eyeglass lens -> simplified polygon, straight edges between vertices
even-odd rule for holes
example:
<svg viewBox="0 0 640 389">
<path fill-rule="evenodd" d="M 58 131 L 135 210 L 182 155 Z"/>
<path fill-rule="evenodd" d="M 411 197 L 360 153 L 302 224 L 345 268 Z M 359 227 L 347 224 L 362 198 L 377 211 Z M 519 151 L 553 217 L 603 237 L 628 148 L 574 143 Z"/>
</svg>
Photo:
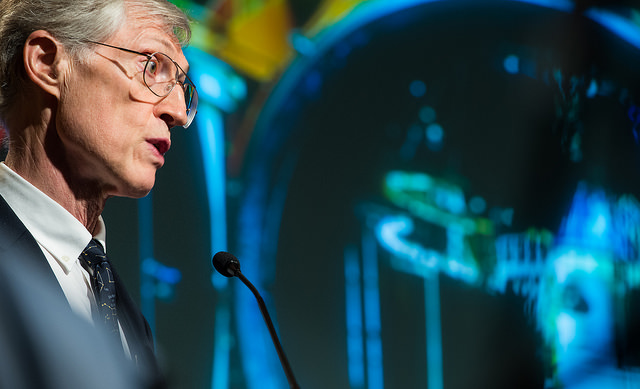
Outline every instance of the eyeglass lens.
<svg viewBox="0 0 640 389">
<path fill-rule="evenodd" d="M 192 122 L 196 112 L 198 99 L 197 92 L 194 86 L 172 59 L 165 54 L 158 52 L 151 55 L 147 61 L 145 67 L 143 79 L 148 88 L 155 94 L 160 97 L 167 96 L 179 81 L 181 85 L 184 93 L 187 116 L 187 122 L 184 127 L 188 127 Z"/>
</svg>

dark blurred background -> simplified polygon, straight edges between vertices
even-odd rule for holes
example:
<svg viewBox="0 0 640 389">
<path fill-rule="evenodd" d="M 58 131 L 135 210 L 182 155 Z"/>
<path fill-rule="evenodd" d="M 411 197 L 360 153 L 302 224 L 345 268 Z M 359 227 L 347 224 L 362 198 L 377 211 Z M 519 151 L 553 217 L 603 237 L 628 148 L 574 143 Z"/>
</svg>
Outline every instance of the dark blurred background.
<svg viewBox="0 0 640 389">
<path fill-rule="evenodd" d="M 109 251 L 155 331 L 159 354 L 175 388 L 284 388 L 288 386 L 253 296 L 238 280 L 221 277 L 210 267 L 213 253 L 230 250 L 241 260 L 243 272 L 263 294 L 302 388 L 640 388 L 637 327 L 638 251 L 640 225 L 638 143 L 640 68 L 640 6 L 634 1 L 332 0 L 174 1 L 194 19 L 194 37 L 186 53 L 202 102 L 194 127 L 173 131 L 172 148 L 151 195 L 143 199 L 112 199 L 105 213 Z"/>
</svg>

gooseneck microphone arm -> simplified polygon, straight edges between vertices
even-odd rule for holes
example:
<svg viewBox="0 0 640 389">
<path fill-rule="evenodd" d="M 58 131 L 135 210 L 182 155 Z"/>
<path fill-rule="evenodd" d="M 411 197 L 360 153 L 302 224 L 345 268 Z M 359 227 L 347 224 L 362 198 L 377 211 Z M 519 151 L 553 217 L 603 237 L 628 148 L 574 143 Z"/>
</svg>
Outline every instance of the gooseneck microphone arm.
<svg viewBox="0 0 640 389">
<path fill-rule="evenodd" d="M 237 258 L 233 255 L 227 252 L 217 252 L 214 256 L 212 261 L 213 265 L 219 273 L 226 277 L 237 277 L 249 288 L 254 295 L 257 301 L 264 320 L 267 326 L 278 355 L 281 364 L 288 381 L 291 389 L 300 389 L 287 358 L 282 347 L 264 301 L 255 286 L 244 276 L 240 270 L 240 264 Z"/>
</svg>

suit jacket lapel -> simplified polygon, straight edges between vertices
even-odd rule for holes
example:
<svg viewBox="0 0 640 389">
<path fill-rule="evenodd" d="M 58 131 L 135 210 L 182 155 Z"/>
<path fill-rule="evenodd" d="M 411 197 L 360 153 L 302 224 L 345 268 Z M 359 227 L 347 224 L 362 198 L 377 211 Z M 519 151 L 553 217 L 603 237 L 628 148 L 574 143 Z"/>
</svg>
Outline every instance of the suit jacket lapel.
<svg viewBox="0 0 640 389">
<path fill-rule="evenodd" d="M 116 284 L 118 318 L 125 334 L 132 358 L 143 374 L 145 374 L 150 386 L 155 389 L 161 388 L 165 388 L 166 384 L 165 379 L 157 363 L 154 350 L 154 342 L 151 330 L 147 321 L 138 307 L 127 292 L 112 263 L 112 270 Z"/>
<path fill-rule="evenodd" d="M 57 293 L 64 298 L 64 293 L 39 246 L 33 237 L 6 202 L 0 195 L 0 260 L 5 261 L 20 261 L 32 271 L 39 273 L 39 278 L 44 282 L 50 283 L 49 288 Z"/>
<path fill-rule="evenodd" d="M 146 349 L 143 352 L 150 351 L 152 354 L 154 349 L 153 340 L 150 328 L 147 322 L 138 307 L 133 301 L 124 287 L 123 283 L 119 277 L 112 263 L 112 270 L 116 286 L 118 316 L 122 325 L 130 345 L 132 353 L 138 353 L 142 352 L 140 348 Z"/>
</svg>

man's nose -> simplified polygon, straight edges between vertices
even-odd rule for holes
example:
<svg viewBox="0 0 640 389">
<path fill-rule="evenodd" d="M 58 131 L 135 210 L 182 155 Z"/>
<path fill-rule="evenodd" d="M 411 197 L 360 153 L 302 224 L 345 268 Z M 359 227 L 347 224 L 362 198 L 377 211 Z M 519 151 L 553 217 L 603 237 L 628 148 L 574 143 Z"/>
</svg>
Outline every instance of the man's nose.
<svg viewBox="0 0 640 389">
<path fill-rule="evenodd" d="M 187 123 L 188 117 L 186 109 L 186 105 L 184 91 L 180 84 L 176 84 L 172 91 L 160 101 L 156 107 L 159 115 L 167 124 L 171 128 L 178 126 L 183 126 Z"/>
</svg>

